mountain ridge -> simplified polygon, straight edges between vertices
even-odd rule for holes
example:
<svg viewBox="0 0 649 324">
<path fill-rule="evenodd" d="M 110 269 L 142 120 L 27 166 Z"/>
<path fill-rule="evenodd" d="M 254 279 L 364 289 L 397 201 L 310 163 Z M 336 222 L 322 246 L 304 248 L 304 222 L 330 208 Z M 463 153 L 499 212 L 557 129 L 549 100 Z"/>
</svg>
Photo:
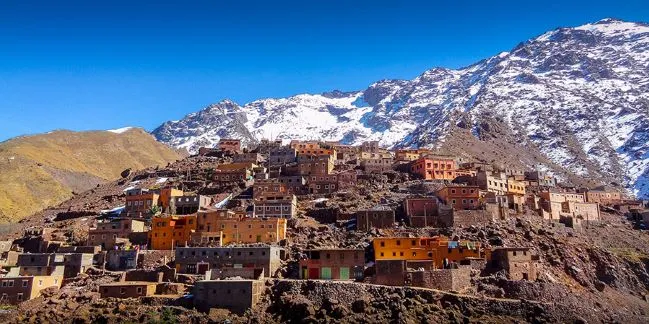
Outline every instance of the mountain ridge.
<svg viewBox="0 0 649 324">
<path fill-rule="evenodd" d="M 411 80 L 384 79 L 373 83 L 362 91 L 345 91 L 335 90 L 318 94 L 301 94 L 285 98 L 259 99 L 241 106 L 227 99 L 215 105 L 224 107 L 221 114 L 214 114 L 204 109 L 175 122 L 166 122 L 151 133 L 160 141 L 195 152 L 199 146 L 214 146 L 220 137 L 238 137 L 249 143 L 265 138 L 338 140 L 352 145 L 367 140 L 378 140 L 387 147 L 443 147 L 455 144 L 449 134 L 465 127 L 478 143 L 509 137 L 518 141 L 515 150 L 535 149 L 534 159 L 525 159 L 524 167 L 550 168 L 572 182 L 579 177 L 598 179 L 605 184 L 622 184 L 639 197 L 649 197 L 649 147 L 647 143 L 649 123 L 649 25 L 607 18 L 596 22 L 570 28 L 557 28 L 518 44 L 514 48 L 459 69 L 437 68 L 430 69 Z M 496 152 L 471 157 L 503 163 L 520 163 L 503 156 L 514 152 Z"/>
</svg>

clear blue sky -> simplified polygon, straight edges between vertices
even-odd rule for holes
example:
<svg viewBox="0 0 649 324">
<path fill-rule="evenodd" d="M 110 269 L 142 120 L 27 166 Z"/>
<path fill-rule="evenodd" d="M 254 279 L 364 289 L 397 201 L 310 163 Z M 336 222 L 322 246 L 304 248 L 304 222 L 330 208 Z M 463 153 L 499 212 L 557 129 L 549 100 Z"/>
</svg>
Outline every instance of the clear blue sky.
<svg viewBox="0 0 649 324">
<path fill-rule="evenodd" d="M 624 1 L 529 1 L 296 1 L 143 1 L 51 1 L 5 0 L 0 7 L 0 140 L 23 134 L 38 133 L 61 128 L 77 130 L 108 129 L 131 125 L 152 129 L 167 120 L 178 119 L 211 103 L 227 98 L 243 103 L 266 97 L 279 97 L 308 92 L 315 93 L 331 90 L 360 90 L 377 80 L 388 78 L 413 78 L 430 68 L 438 66 L 457 68 L 510 49 L 520 42 L 557 27 L 574 26 L 608 17 L 634 21 L 649 21 L 649 5 L 646 0 Z"/>
</svg>

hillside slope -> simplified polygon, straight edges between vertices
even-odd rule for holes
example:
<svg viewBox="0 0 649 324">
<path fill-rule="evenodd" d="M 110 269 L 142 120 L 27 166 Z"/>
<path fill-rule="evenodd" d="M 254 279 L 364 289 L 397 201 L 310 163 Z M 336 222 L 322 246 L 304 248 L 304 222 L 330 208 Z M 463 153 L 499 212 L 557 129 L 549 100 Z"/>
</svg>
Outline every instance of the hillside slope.
<svg viewBox="0 0 649 324">
<path fill-rule="evenodd" d="M 478 152 L 473 158 L 501 163 L 520 164 L 528 168 L 539 167 L 553 170 L 564 179 L 592 179 L 604 184 L 623 185 L 639 197 L 649 197 L 649 50 L 649 24 L 604 19 L 598 22 L 572 28 L 559 28 L 522 43 L 510 50 L 461 69 L 434 68 L 411 80 L 380 80 L 362 91 L 346 92 L 336 91 L 320 94 L 303 94 L 287 98 L 258 100 L 242 106 L 226 100 L 177 121 L 166 122 L 152 132 L 156 138 L 173 146 L 195 151 L 200 146 L 212 146 L 222 137 L 238 137 L 250 142 L 266 138 L 340 140 L 345 143 L 356 144 L 366 140 L 379 140 L 384 146 L 405 147 L 434 147 L 447 146 L 455 140 L 449 136 L 457 127 L 469 131 L 476 147 L 482 144 L 494 147 L 493 152 Z M 506 149 L 497 143 L 510 142 Z"/>
<path fill-rule="evenodd" d="M 173 149 L 157 141 L 142 129 L 124 129 L 116 132 L 106 131 L 75 132 L 69 131 L 57 131 L 45 134 L 19 137 L 0 143 L 0 222 L 12 222 L 70 198 L 74 192 L 82 192 L 106 181 L 118 179 L 122 171 L 128 168 L 139 169 L 158 165 L 163 166 L 182 157 Z"/>
</svg>

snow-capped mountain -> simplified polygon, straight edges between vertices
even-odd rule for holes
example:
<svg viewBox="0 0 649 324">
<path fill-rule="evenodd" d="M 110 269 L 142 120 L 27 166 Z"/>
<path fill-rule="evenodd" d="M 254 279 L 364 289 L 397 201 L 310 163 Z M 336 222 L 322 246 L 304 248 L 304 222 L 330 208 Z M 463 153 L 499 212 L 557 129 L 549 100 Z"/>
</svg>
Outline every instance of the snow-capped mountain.
<svg viewBox="0 0 649 324">
<path fill-rule="evenodd" d="M 649 197 L 649 25 L 609 19 L 573 28 L 559 28 L 520 44 L 513 49 L 461 69 L 434 68 L 411 80 L 382 80 L 371 85 L 364 91 L 296 95 L 288 98 L 259 100 L 240 106 L 230 101 L 223 101 L 177 121 L 167 122 L 152 132 L 161 142 L 195 151 L 201 146 L 214 146 L 221 137 L 238 137 L 250 142 L 265 138 L 340 140 L 345 143 L 356 144 L 366 140 L 379 140 L 382 145 L 400 147 L 441 146 L 454 128 L 470 129 L 476 141 L 486 141 L 508 135 L 523 149 L 537 152 L 565 172 L 587 178 L 600 179 L 622 183 L 641 197 Z M 494 131 L 490 124 L 494 119 L 507 127 L 507 135 Z"/>
</svg>

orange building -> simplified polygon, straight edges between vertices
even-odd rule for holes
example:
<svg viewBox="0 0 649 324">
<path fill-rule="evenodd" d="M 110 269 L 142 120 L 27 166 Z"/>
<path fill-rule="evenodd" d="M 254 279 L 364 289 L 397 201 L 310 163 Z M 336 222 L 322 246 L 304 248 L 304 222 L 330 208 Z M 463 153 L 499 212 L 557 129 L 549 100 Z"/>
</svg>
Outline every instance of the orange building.
<svg viewBox="0 0 649 324">
<path fill-rule="evenodd" d="M 424 180 L 452 180 L 456 178 L 456 165 L 455 160 L 451 158 L 435 157 L 421 157 L 412 163 L 410 170 L 412 173 L 420 175 Z"/>
<path fill-rule="evenodd" d="M 174 247 L 179 246 L 186 246 L 191 240 L 191 234 L 196 228 L 196 215 L 189 215 L 187 216 L 164 216 L 154 217 L 152 220 L 152 227 L 149 235 L 150 249 L 155 250 L 170 250 Z"/>
<path fill-rule="evenodd" d="M 154 206 L 158 206 L 159 202 L 159 194 L 153 192 L 146 189 L 131 189 L 126 192 L 126 196 L 125 211 L 128 216 L 133 217 L 141 217 L 149 213 L 150 209 Z"/>
<path fill-rule="evenodd" d="M 287 220 L 284 218 L 276 218 L 246 217 L 229 210 L 223 209 L 213 209 L 199 212 L 197 216 L 197 226 L 194 238 L 201 238 L 201 243 L 205 243 L 204 239 L 208 237 L 220 237 L 220 245 L 226 245 L 230 243 L 275 243 L 286 238 Z"/>
<path fill-rule="evenodd" d="M 452 241 L 445 237 L 418 238 L 396 237 L 391 238 L 376 238 L 372 241 L 375 253 L 375 260 L 400 260 L 417 261 L 432 260 L 435 268 L 443 268 L 444 258 L 450 262 L 459 262 L 468 258 L 481 258 L 490 259 L 490 250 L 483 248 L 479 242 L 463 241 Z"/>
<path fill-rule="evenodd" d="M 476 209 L 480 206 L 479 195 L 480 188 L 477 186 L 467 186 L 454 185 L 450 186 L 447 186 L 439 190 L 437 194 L 442 201 L 456 210 Z"/>
<path fill-rule="evenodd" d="M 163 211 L 169 212 L 169 207 L 171 203 L 173 198 L 183 196 L 183 192 L 184 191 L 173 188 L 162 188 L 164 189 L 160 189 L 159 200 L 159 204 L 162 208 L 162 212 Z"/>
</svg>

